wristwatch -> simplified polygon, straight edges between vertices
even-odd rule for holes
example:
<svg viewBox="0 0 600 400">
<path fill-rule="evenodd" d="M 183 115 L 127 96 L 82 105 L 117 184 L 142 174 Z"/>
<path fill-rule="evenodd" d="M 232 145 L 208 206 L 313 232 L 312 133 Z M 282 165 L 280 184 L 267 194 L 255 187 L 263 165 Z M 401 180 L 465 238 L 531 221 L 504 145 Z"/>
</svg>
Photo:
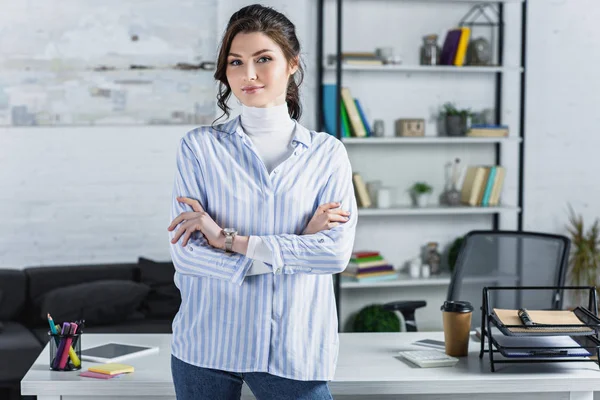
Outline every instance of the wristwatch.
<svg viewBox="0 0 600 400">
<path fill-rule="evenodd" d="M 232 228 L 226 228 L 222 231 L 225 237 L 225 251 L 229 253 L 233 252 L 232 251 L 233 242 L 234 238 L 237 234 L 236 230 Z"/>
</svg>

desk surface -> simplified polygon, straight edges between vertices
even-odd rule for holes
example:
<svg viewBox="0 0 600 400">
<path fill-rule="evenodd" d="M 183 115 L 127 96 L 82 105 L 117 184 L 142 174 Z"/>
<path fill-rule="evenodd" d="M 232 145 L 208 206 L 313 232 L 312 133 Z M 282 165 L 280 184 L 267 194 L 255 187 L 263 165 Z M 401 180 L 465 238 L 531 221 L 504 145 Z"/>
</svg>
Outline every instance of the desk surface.
<svg viewBox="0 0 600 400">
<path fill-rule="evenodd" d="M 340 350 L 335 378 L 329 385 L 333 395 L 404 394 L 502 393 L 571 392 L 585 392 L 600 391 L 600 370 L 597 364 L 589 362 L 540 364 L 498 364 L 496 373 L 490 372 L 487 353 L 483 360 L 478 359 L 479 342 L 471 340 L 469 357 L 463 357 L 455 367 L 421 369 L 397 357 L 397 351 L 427 348 L 411 345 L 414 341 L 427 338 L 443 340 L 442 332 L 419 332 L 415 333 L 340 333 Z M 78 377 L 79 372 L 55 372 L 48 369 L 48 346 L 41 354 L 21 382 L 23 395 L 120 396 L 175 396 L 170 369 L 170 335 L 154 335 L 88 334 L 83 336 L 83 349 L 109 341 L 159 346 L 160 353 L 129 360 L 124 363 L 135 366 L 135 372 L 109 381 Z M 83 362 L 84 370 L 95 363 Z"/>
</svg>

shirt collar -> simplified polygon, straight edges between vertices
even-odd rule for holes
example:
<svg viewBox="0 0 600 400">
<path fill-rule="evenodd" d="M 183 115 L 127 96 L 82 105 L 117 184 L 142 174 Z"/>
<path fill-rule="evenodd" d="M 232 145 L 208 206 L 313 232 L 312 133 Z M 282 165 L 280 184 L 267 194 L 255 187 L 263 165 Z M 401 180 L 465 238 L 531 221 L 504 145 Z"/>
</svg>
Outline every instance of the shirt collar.
<svg viewBox="0 0 600 400">
<path fill-rule="evenodd" d="M 311 136 L 310 131 L 295 120 L 294 121 L 295 125 L 294 134 L 292 142 L 296 141 L 302 144 L 307 148 L 309 148 L 311 144 Z M 236 118 L 223 124 L 221 132 L 228 134 L 236 134 L 240 137 L 243 138 L 245 134 L 242 128 L 241 121 L 241 116 L 237 116 Z"/>
</svg>

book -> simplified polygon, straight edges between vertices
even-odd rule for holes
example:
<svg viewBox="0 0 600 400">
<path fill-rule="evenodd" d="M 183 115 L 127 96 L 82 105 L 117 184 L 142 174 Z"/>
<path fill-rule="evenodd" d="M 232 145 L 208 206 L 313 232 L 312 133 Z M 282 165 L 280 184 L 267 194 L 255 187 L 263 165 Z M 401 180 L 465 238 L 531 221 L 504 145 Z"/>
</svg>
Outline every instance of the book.
<svg viewBox="0 0 600 400">
<path fill-rule="evenodd" d="M 398 275 L 397 273 L 393 273 L 393 274 L 379 276 L 361 277 L 353 277 L 343 276 L 343 279 L 347 281 L 364 283 L 371 282 L 389 281 L 398 279 Z"/>
<path fill-rule="evenodd" d="M 379 256 L 380 254 L 380 252 L 376 251 L 356 251 L 358 252 L 353 252 L 351 256 L 353 258 L 363 258 L 375 256 Z"/>
<path fill-rule="evenodd" d="M 480 206 L 485 206 L 483 207 L 489 206 L 489 202 L 494 182 L 495 182 L 496 166 L 491 166 L 489 172 L 489 176 L 486 183 L 482 201 Z"/>
<path fill-rule="evenodd" d="M 366 136 L 372 136 L 372 133 L 370 125 L 366 117 L 366 115 L 362 106 L 359 100 L 355 98 L 354 100 L 364 126 L 366 131 Z"/>
<path fill-rule="evenodd" d="M 350 273 L 357 274 L 368 274 L 372 273 L 385 271 L 389 271 L 393 270 L 393 266 L 391 264 L 387 263 L 379 266 L 367 267 L 363 267 L 350 265 L 345 269 Z"/>
<path fill-rule="evenodd" d="M 383 257 L 380 255 L 375 255 L 377 256 L 373 256 L 358 258 L 352 258 L 351 257 L 350 262 L 360 264 L 369 262 L 383 260 Z"/>
<path fill-rule="evenodd" d="M 453 65 L 462 32 L 463 31 L 459 28 L 455 29 L 452 29 L 447 32 L 443 46 L 440 55 L 440 65 Z"/>
<path fill-rule="evenodd" d="M 480 166 L 469 166 L 467 169 L 461 190 L 461 203 L 473 206 L 478 205 L 483 194 L 484 186 L 486 182 L 486 167 Z"/>
<path fill-rule="evenodd" d="M 107 363 L 109 364 L 104 364 L 93 366 L 88 368 L 88 371 L 109 375 L 115 375 L 125 373 L 130 373 L 134 372 L 134 367 L 130 365 L 115 363 Z"/>
<path fill-rule="evenodd" d="M 325 84 L 322 86 L 323 94 L 323 113 L 324 125 L 326 132 L 336 137 L 337 137 L 336 105 L 337 85 L 333 84 Z"/>
<path fill-rule="evenodd" d="M 351 132 L 351 128 L 348 117 L 346 108 L 343 101 L 342 102 L 341 100 L 340 105 L 342 124 L 342 137 L 348 137 L 352 136 Z"/>
<path fill-rule="evenodd" d="M 389 263 L 385 260 L 377 260 L 379 261 L 374 261 L 362 263 L 349 262 L 348 266 L 350 267 L 357 268 L 365 268 L 381 266 L 383 265 L 387 265 Z"/>
<path fill-rule="evenodd" d="M 505 174 L 505 168 L 501 166 L 496 166 L 496 173 L 492 190 L 490 197 L 489 204 L 491 206 L 497 206 L 499 203 L 501 193 L 503 185 Z"/>
<path fill-rule="evenodd" d="M 461 32 L 459 42 L 457 48 L 456 54 L 454 60 L 454 66 L 463 66 L 465 59 L 470 36 L 470 27 L 460 27 Z"/>
<path fill-rule="evenodd" d="M 366 137 L 366 131 L 351 93 L 349 87 L 342 87 L 341 94 L 346 111 L 354 136 L 359 137 Z"/>
<path fill-rule="evenodd" d="M 356 193 L 356 197 L 360 207 L 369 208 L 372 204 L 370 196 L 368 192 L 365 184 L 360 174 L 358 173 L 353 173 L 353 180 L 354 188 Z"/>
</svg>

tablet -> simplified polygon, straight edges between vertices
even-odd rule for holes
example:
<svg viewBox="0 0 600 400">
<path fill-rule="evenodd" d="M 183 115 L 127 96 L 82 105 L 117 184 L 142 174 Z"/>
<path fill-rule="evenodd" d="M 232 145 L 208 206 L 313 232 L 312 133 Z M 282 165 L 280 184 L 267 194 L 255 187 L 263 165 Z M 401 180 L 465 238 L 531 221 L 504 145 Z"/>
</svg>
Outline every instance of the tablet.
<svg viewBox="0 0 600 400">
<path fill-rule="evenodd" d="M 83 360 L 106 363 L 118 362 L 132 358 L 151 354 L 158 353 L 159 349 L 158 347 L 134 345 L 122 343 L 111 343 L 113 342 L 94 347 L 85 349 L 81 351 L 81 359 Z"/>
</svg>

